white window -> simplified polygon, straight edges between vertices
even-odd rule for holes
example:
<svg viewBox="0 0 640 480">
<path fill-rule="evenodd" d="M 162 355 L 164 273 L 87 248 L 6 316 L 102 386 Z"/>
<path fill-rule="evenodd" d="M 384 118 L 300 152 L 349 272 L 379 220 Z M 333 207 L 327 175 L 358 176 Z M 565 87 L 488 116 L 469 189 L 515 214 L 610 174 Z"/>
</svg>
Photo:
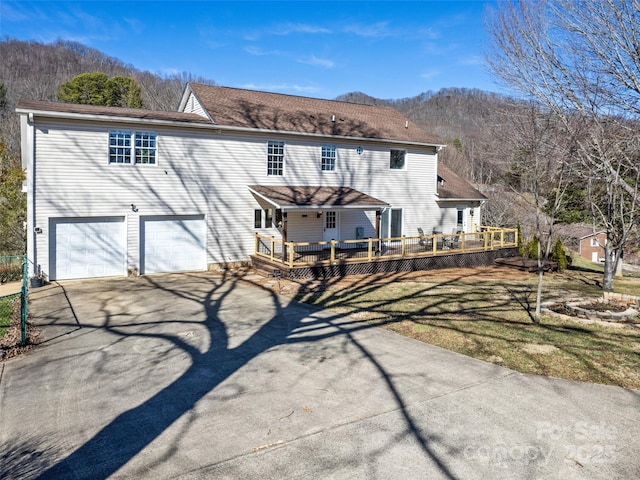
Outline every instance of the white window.
<svg viewBox="0 0 640 480">
<path fill-rule="evenodd" d="M 109 163 L 124 164 L 131 164 L 131 132 L 125 131 L 109 131 Z"/>
<path fill-rule="evenodd" d="M 597 247 L 599 246 L 598 239 L 595 237 L 591 239 L 591 246 L 593 247 Z"/>
<path fill-rule="evenodd" d="M 278 228 L 282 227 L 283 223 L 283 213 L 281 209 L 274 209 L 267 208 L 263 209 L 254 209 L 254 229 L 265 228 Z"/>
<path fill-rule="evenodd" d="M 268 141 L 267 168 L 267 175 L 274 176 L 282 176 L 284 173 L 284 142 L 280 141 Z"/>
<path fill-rule="evenodd" d="M 136 132 L 115 130 L 109 132 L 109 163 L 116 164 L 132 164 L 132 159 L 137 164 L 156 164 L 156 149 L 157 139 L 155 133 L 145 132 Z"/>
<path fill-rule="evenodd" d="M 148 132 L 135 132 L 135 164 L 156 164 L 156 134 Z"/>
<path fill-rule="evenodd" d="M 396 169 L 401 170 L 405 168 L 405 164 L 406 150 L 396 150 L 392 149 L 390 152 L 390 169 Z"/>
<path fill-rule="evenodd" d="M 336 167 L 336 147 L 333 145 L 323 145 L 321 155 L 321 171 L 335 171 Z"/>
</svg>

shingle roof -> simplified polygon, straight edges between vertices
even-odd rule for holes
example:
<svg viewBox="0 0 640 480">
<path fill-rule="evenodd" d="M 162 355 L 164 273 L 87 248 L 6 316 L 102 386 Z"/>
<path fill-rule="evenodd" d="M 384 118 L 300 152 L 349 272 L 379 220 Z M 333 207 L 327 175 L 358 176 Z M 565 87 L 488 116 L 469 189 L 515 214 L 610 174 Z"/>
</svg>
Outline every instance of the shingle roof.
<svg viewBox="0 0 640 480">
<path fill-rule="evenodd" d="M 189 83 L 191 91 L 216 124 L 230 126 L 326 135 L 404 141 L 440 145 L 444 143 L 406 119 L 401 113 L 392 108 L 297 96 L 255 91 L 194 83 Z"/>
<path fill-rule="evenodd" d="M 182 122 L 190 123 L 211 124 L 210 120 L 196 114 L 190 113 L 159 111 L 140 109 L 113 107 L 54 102 L 31 100 L 20 100 L 17 105 L 17 110 L 27 110 L 53 112 L 92 115 L 108 116 L 141 119 Z"/>
<path fill-rule="evenodd" d="M 377 207 L 389 206 L 388 204 L 371 196 L 349 187 L 298 186 L 270 186 L 250 185 L 249 189 L 253 191 L 275 205 L 282 207 Z"/>
<path fill-rule="evenodd" d="M 590 225 L 580 223 L 578 224 L 566 224 L 560 225 L 556 227 L 556 231 L 557 235 L 568 238 L 575 239 L 581 239 L 589 237 L 594 235 L 594 231 L 596 234 L 604 232 L 604 230 L 594 227 Z"/>
<path fill-rule="evenodd" d="M 461 178 L 446 166 L 439 164 L 438 167 L 438 180 L 437 191 L 440 199 L 472 199 L 483 200 L 487 198 L 470 184 Z"/>
</svg>

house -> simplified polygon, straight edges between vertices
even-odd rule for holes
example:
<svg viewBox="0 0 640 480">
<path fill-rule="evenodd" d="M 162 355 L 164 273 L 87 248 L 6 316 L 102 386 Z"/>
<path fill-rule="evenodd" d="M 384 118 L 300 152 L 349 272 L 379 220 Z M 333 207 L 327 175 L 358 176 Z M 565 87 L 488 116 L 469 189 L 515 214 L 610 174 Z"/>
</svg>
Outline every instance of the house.
<svg viewBox="0 0 640 480">
<path fill-rule="evenodd" d="M 559 227 L 557 233 L 565 245 L 585 259 L 594 262 L 604 262 L 605 253 L 604 252 L 604 247 L 606 240 L 606 232 L 585 224 L 569 224 Z"/>
<path fill-rule="evenodd" d="M 21 121 L 22 161 L 27 173 L 28 231 L 28 255 L 32 269 L 38 266 L 51 280 L 205 269 L 218 265 L 249 261 L 257 234 L 293 242 L 397 237 L 418 234 L 418 227 L 427 232 L 474 232 L 485 197 L 437 161 L 443 143 L 391 108 L 189 83 L 186 87 L 177 113 L 23 100 L 16 107 Z"/>
</svg>

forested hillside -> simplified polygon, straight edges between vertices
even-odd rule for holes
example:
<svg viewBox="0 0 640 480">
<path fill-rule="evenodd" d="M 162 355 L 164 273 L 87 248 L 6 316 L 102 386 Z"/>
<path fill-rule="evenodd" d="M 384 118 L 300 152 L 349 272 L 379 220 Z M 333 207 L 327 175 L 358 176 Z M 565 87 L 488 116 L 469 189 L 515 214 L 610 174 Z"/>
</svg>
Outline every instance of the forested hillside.
<svg viewBox="0 0 640 480">
<path fill-rule="evenodd" d="M 146 71 L 142 71 L 115 58 L 107 56 L 99 51 L 76 42 L 60 41 L 50 44 L 5 39 L 0 44 L 0 83 L 6 87 L 6 100 L 4 104 L 0 103 L 3 115 L 0 133 L 10 152 L 17 152 L 19 138 L 17 118 L 13 113 L 17 100 L 21 98 L 39 100 L 57 101 L 57 91 L 62 84 L 71 80 L 80 73 L 101 72 L 111 77 L 117 75 L 132 77 L 137 81 L 141 89 L 144 108 L 159 110 L 176 110 L 185 82 L 194 81 L 213 84 L 213 80 L 192 76 L 186 73 L 167 76 L 162 76 Z"/>
</svg>

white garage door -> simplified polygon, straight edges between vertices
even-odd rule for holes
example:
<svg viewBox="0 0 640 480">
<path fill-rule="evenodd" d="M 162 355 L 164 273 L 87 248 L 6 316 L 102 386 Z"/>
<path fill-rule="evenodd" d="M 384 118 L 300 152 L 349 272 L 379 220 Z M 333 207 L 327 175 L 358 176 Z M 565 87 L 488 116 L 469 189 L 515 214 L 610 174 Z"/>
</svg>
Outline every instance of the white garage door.
<svg viewBox="0 0 640 480">
<path fill-rule="evenodd" d="M 204 216 L 200 215 L 192 216 L 158 216 L 141 218 L 141 274 L 165 272 L 172 272 L 202 270 L 206 270 L 206 229 Z"/>
<path fill-rule="evenodd" d="M 83 278 L 125 275 L 125 248 L 124 217 L 107 217 L 103 218 L 51 219 L 50 260 L 50 277 L 57 280 Z"/>
</svg>

